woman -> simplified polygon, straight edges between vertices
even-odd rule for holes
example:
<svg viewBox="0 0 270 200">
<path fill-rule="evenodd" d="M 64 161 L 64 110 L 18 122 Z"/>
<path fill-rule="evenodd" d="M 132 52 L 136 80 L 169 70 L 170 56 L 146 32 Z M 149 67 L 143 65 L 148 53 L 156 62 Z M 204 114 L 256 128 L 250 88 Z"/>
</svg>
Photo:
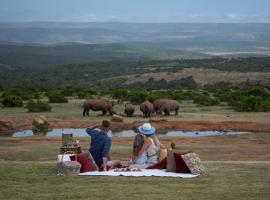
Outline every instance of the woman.
<svg viewBox="0 0 270 200">
<path fill-rule="evenodd" d="M 145 123 L 137 128 L 140 134 L 136 135 L 134 140 L 133 147 L 133 153 L 132 160 L 134 164 L 140 164 L 138 165 L 146 164 L 150 164 L 158 163 L 159 153 L 159 148 L 163 146 L 159 141 L 155 134 L 154 134 L 156 130 L 150 123 Z"/>
</svg>

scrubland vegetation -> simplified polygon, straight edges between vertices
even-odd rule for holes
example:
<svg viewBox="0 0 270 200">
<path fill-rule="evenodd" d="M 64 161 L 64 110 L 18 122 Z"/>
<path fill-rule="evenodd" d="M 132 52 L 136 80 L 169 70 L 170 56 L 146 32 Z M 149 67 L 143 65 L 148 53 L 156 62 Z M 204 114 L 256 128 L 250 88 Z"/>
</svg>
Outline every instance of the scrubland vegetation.
<svg viewBox="0 0 270 200">
<path fill-rule="evenodd" d="M 28 107 L 42 107 L 41 111 L 49 111 L 49 105 L 45 105 L 46 101 L 49 103 L 67 103 L 69 98 L 77 99 L 108 98 L 114 100 L 115 104 L 128 101 L 134 104 L 139 104 L 147 99 L 151 102 L 157 99 L 161 99 L 166 98 L 181 101 L 189 100 L 198 105 L 199 106 L 213 106 L 225 103 L 230 106 L 236 111 L 255 112 L 266 112 L 270 110 L 270 93 L 267 87 L 248 87 L 244 88 L 236 87 L 215 87 L 200 89 L 176 89 L 144 90 L 146 89 L 128 88 L 102 89 L 94 88 L 92 89 L 85 86 L 78 86 L 73 87 L 71 86 L 55 88 L 47 87 L 29 87 L 16 86 L 12 87 L 3 88 L 2 95 L 2 104 L 6 107 L 23 107 L 23 100 Z M 37 109 L 35 108 L 29 110 L 29 113 Z"/>
</svg>

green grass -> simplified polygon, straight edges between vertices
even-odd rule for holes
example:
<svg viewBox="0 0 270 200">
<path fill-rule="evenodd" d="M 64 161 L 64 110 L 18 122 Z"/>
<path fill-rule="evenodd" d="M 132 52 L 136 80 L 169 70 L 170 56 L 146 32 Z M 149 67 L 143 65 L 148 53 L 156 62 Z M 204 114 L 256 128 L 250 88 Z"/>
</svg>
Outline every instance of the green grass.
<svg viewBox="0 0 270 200">
<path fill-rule="evenodd" d="M 220 121 L 247 121 L 263 123 L 269 123 L 270 112 L 258 113 L 260 112 L 236 112 L 231 109 L 232 108 L 225 104 L 214 106 L 210 106 L 204 107 L 198 106 L 191 101 L 182 101 L 180 104 L 180 110 L 178 116 L 174 116 L 174 112 L 172 112 L 170 117 L 159 116 L 155 116 L 155 119 L 165 119 L 171 121 L 209 121 L 213 122 Z M 71 119 L 75 118 L 79 120 L 88 120 L 99 121 L 105 119 L 110 120 L 110 115 L 102 116 L 102 112 L 96 112 L 90 111 L 90 117 L 83 118 L 82 114 L 83 110 L 82 104 L 84 100 L 70 99 L 68 103 L 51 103 L 52 111 L 48 112 L 28 113 L 26 108 L 8 108 L 0 109 L 0 117 L 4 118 L 11 117 L 15 125 L 20 125 L 24 124 L 24 120 L 23 116 L 43 115 L 51 117 L 62 117 Z M 123 121 L 130 123 L 134 121 L 147 121 L 148 119 L 142 117 L 142 114 L 137 104 L 135 107 L 135 117 L 129 118 L 125 117 Z M 124 115 L 124 103 L 121 103 L 114 106 L 115 111 L 119 114 Z"/>
<path fill-rule="evenodd" d="M 234 164 L 206 163 L 207 175 L 191 179 L 171 178 L 149 177 L 79 177 L 64 177 L 56 176 L 57 172 L 55 164 L 25 163 L 16 164 L 7 162 L 0 165 L 1 176 L 0 177 L 0 199 L 95 199 L 123 199 L 127 200 L 132 199 L 168 199 L 206 199 L 210 200 L 223 199 L 235 199 L 242 200 L 261 199 L 259 200 L 269 199 L 270 192 L 270 164 Z"/>
<path fill-rule="evenodd" d="M 214 152 L 226 160 L 223 153 L 216 148 L 223 148 L 230 149 L 230 145 L 238 141 L 241 151 L 233 149 L 232 153 L 238 153 L 236 156 L 240 157 L 242 161 L 208 161 L 211 153 L 204 153 L 203 149 L 199 150 L 194 147 L 195 140 L 188 143 L 183 141 L 182 148 L 187 149 L 192 149 L 199 154 L 203 160 L 208 175 L 190 179 L 151 177 L 76 177 L 67 177 L 57 176 L 56 159 L 61 143 L 61 138 L 48 139 L 41 137 L 33 137 L 25 139 L 19 138 L 1 138 L 0 143 L 0 199 L 79 199 L 123 199 L 127 200 L 132 199 L 153 199 L 158 200 L 180 199 L 191 200 L 195 199 L 220 200 L 232 199 L 243 200 L 260 200 L 269 199 L 270 191 L 270 163 L 266 156 L 263 162 L 258 162 L 247 156 L 250 152 L 244 151 L 245 147 L 249 147 L 256 152 L 260 149 L 258 154 L 262 154 L 264 148 L 267 155 L 267 143 L 260 143 L 267 140 L 268 134 L 264 133 L 262 134 L 256 134 L 251 141 L 253 145 L 248 145 L 247 136 L 230 138 L 224 137 L 224 140 L 220 141 L 222 145 L 213 143 L 214 146 L 205 146 L 210 152 Z M 131 156 L 132 140 L 125 139 L 118 139 L 113 142 L 112 152 L 113 158 L 117 159 L 126 160 Z M 90 139 L 86 138 L 79 141 L 84 151 L 88 148 Z M 204 144 L 202 140 L 201 148 L 203 148 Z"/>
<path fill-rule="evenodd" d="M 8 107 L 1 109 L 1 113 L 0 115 L 35 115 L 56 116 L 61 116 L 59 115 L 74 117 L 81 117 L 82 115 L 83 109 L 82 105 L 84 100 L 74 99 L 70 99 L 68 103 L 49 103 L 52 107 L 52 111 L 50 112 L 36 112 L 28 113 L 26 108 L 20 107 L 15 107 L 17 108 Z M 231 110 L 229 106 L 224 105 L 214 106 L 210 106 L 206 107 L 198 106 L 190 101 L 183 101 L 182 103 L 181 101 L 180 113 L 191 112 L 211 111 L 212 112 L 233 112 L 235 111 Z M 118 113 L 124 114 L 124 103 L 122 104 L 116 104 L 114 107 L 115 111 Z M 139 105 L 135 105 L 135 115 L 140 115 L 142 114 L 139 108 Z M 95 116 L 103 114 L 100 112 L 94 112 L 90 111 L 90 115 L 94 117 Z M 174 113 L 173 111 L 172 114 Z"/>
<path fill-rule="evenodd" d="M 3 109 L 1 109 L 1 115 L 9 114 L 10 115 L 37 115 L 54 116 L 60 115 L 78 117 L 78 116 L 82 116 L 82 110 L 83 112 L 82 104 L 83 100 L 78 100 L 74 99 L 76 100 L 69 100 L 69 102 L 67 103 L 50 103 L 50 104 L 52 107 L 52 111 L 50 112 L 33 112 L 29 113 L 26 108 L 21 107 L 17 107 L 11 108 L 13 107 L 7 107 Z"/>
<path fill-rule="evenodd" d="M 176 139 L 177 146 L 181 144 L 181 149 L 190 149 L 199 154 L 206 168 L 207 175 L 191 179 L 151 177 L 83 177 L 77 176 L 67 177 L 57 176 L 56 160 L 61 144 L 61 138 L 56 138 L 33 137 L 27 138 L 16 138 L 0 137 L 0 199 L 24 199 L 28 200 L 43 199 L 120 199 L 130 200 L 137 199 L 150 199 L 161 200 L 180 199 L 191 200 L 196 199 L 219 200 L 235 199 L 240 200 L 263 200 L 269 199 L 270 193 L 270 164 L 268 155 L 269 133 L 257 133 L 252 135 L 229 137 L 224 137 L 217 141 L 214 137 L 203 139 L 198 138 L 190 141 L 187 139 Z M 113 140 L 112 153 L 114 159 L 118 159 L 125 160 L 130 158 L 132 147 L 132 139 L 117 138 Z M 85 152 L 89 146 L 89 138 L 81 138 L 80 143 Z M 162 143 L 167 146 L 170 144 L 171 139 L 161 138 Z M 217 154 L 213 158 L 212 154 Z"/>
</svg>

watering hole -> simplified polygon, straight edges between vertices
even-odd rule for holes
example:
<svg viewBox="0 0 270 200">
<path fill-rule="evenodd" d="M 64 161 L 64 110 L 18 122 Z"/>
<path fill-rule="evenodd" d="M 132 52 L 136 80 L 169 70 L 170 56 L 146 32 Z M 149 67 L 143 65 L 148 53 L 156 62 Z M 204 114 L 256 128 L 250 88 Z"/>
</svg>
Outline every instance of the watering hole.
<svg viewBox="0 0 270 200">
<path fill-rule="evenodd" d="M 196 137 L 215 136 L 238 135 L 241 134 L 247 134 L 250 132 L 232 131 L 210 131 L 212 130 L 206 131 L 186 131 L 177 130 L 173 131 L 167 131 L 167 132 L 163 134 L 159 134 L 159 137 L 165 137 L 163 136 L 170 137 Z M 88 135 L 85 128 L 56 128 L 46 133 L 47 138 L 48 137 L 61 137 L 63 133 L 64 134 L 67 134 L 72 133 L 74 138 L 75 137 L 88 137 Z M 111 137 L 134 137 L 137 133 L 133 130 L 122 130 L 124 131 L 111 132 L 111 131 L 107 134 Z M 34 135 L 33 131 L 29 129 L 30 130 L 25 130 L 16 132 L 11 136 L 15 137 L 27 137 L 34 136 Z"/>
</svg>

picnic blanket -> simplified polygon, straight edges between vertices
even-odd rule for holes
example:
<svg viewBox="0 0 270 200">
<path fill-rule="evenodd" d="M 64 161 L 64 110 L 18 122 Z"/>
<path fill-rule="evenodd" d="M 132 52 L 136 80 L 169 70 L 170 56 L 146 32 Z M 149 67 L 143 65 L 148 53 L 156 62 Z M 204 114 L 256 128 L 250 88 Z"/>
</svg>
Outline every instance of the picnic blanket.
<svg viewBox="0 0 270 200">
<path fill-rule="evenodd" d="M 169 177 L 188 178 L 193 178 L 198 176 L 200 175 L 195 175 L 188 173 L 180 173 L 166 172 L 166 170 L 148 169 L 142 169 L 141 171 L 131 172 L 115 172 L 114 170 L 106 171 L 96 171 L 81 173 L 78 175 L 85 176 L 126 176 L 141 177 L 145 176 L 146 177 L 152 176 L 163 177 Z"/>
</svg>

